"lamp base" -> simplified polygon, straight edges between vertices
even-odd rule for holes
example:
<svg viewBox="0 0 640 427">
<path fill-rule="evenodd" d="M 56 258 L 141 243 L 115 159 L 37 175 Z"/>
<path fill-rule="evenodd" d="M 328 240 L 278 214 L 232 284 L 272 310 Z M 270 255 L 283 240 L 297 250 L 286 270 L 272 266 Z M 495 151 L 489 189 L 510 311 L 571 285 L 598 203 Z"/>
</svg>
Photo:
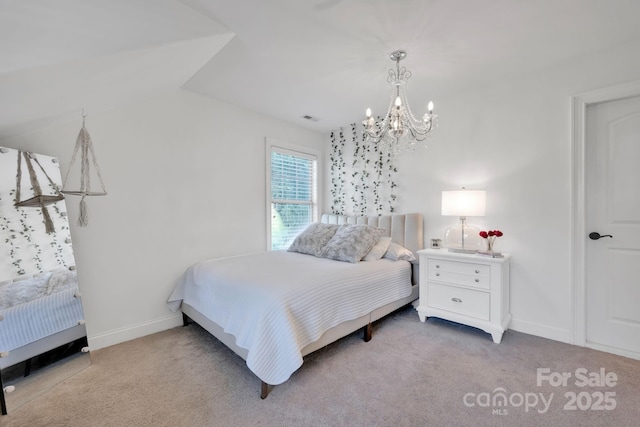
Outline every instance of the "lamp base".
<svg viewBox="0 0 640 427">
<path fill-rule="evenodd" d="M 444 245 L 448 250 L 450 252 L 465 253 L 470 254 L 476 253 L 483 248 L 483 240 L 479 235 L 480 229 L 472 225 L 468 225 L 462 221 L 461 222 L 448 228 L 445 233 Z"/>
<path fill-rule="evenodd" d="M 478 249 L 472 249 L 452 248 L 448 248 L 449 253 L 450 252 L 461 253 L 470 254 L 474 254 L 479 252 Z"/>
</svg>

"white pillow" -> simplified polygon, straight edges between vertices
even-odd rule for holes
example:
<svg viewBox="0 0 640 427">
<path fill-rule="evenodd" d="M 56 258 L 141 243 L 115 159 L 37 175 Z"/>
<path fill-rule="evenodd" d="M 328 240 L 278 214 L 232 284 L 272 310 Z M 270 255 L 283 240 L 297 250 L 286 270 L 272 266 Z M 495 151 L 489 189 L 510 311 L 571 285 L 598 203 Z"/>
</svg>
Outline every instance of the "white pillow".
<svg viewBox="0 0 640 427">
<path fill-rule="evenodd" d="M 362 260 L 363 261 L 371 261 L 378 260 L 382 258 L 386 252 L 391 242 L 391 237 L 382 236 L 378 241 Z"/>
<path fill-rule="evenodd" d="M 412 251 L 396 243 L 391 242 L 388 249 L 384 255 L 384 258 L 395 260 L 404 260 L 412 262 L 417 261 Z"/>
<path fill-rule="evenodd" d="M 371 249 L 386 230 L 366 225 L 360 225 L 342 224 L 331 239 L 322 250 L 320 256 L 324 258 L 355 263 L 359 262 Z"/>
</svg>

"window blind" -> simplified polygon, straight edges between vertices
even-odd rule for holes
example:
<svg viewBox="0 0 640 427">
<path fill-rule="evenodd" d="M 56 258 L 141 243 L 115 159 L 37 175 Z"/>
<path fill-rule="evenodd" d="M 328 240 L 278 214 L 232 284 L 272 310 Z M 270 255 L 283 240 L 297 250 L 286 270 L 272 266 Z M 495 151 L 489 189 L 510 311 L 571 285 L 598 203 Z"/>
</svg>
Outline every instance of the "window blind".
<svg viewBox="0 0 640 427">
<path fill-rule="evenodd" d="M 271 155 L 271 250 L 286 249 L 297 235 L 316 219 L 317 189 L 317 160 L 314 156 L 273 147 Z"/>
</svg>

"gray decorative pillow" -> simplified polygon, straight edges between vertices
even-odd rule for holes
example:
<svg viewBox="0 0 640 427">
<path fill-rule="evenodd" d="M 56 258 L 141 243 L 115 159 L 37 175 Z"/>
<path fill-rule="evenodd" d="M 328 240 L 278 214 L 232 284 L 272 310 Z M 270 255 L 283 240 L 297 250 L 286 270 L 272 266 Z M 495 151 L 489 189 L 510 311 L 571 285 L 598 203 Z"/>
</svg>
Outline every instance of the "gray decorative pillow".
<svg viewBox="0 0 640 427">
<path fill-rule="evenodd" d="M 296 237 L 288 249 L 291 252 L 297 252 L 316 256 L 320 256 L 321 251 L 334 235 L 340 226 L 335 224 L 314 223 L 310 225 Z"/>
<path fill-rule="evenodd" d="M 386 253 L 384 254 L 384 258 L 395 260 L 404 260 L 412 262 L 415 262 L 416 260 L 415 256 L 412 251 L 396 243 L 391 242 L 388 248 Z"/>
<path fill-rule="evenodd" d="M 331 239 L 322 250 L 320 256 L 325 258 L 354 263 L 359 262 L 373 247 L 385 231 L 379 228 L 365 225 L 358 225 L 344 224 L 339 228 Z"/>
</svg>

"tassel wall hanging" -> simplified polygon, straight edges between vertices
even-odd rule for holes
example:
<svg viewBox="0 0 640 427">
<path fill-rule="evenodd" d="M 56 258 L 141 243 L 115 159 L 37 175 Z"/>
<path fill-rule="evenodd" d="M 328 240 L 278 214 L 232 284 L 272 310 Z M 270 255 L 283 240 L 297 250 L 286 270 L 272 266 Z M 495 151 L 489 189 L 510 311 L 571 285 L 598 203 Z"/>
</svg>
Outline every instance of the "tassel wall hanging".
<svg viewBox="0 0 640 427">
<path fill-rule="evenodd" d="M 40 208 L 42 212 L 46 231 L 49 234 L 54 232 L 54 224 L 48 211 L 47 206 L 64 199 L 57 185 L 53 182 L 40 163 L 35 155 L 27 152 L 18 151 L 17 164 L 16 187 L 16 198 L 15 207 L 31 207 Z M 22 167 L 23 159 L 29 176 L 33 197 L 23 200 L 21 198 L 22 177 L 23 173 Z M 41 186 L 38 180 L 37 171 L 33 165 L 33 161 L 36 164 L 47 179 L 51 188 L 55 194 L 50 195 L 44 194 Z"/>
<path fill-rule="evenodd" d="M 81 196 L 79 208 L 79 215 L 77 224 L 84 227 L 88 225 L 88 212 L 85 197 L 90 196 L 103 196 L 107 194 L 95 154 L 91 137 L 85 126 L 85 119 L 86 115 L 83 114 L 83 118 L 82 127 L 78 135 L 72 157 L 66 174 L 63 183 L 63 188 L 61 192 L 65 194 Z M 81 152 L 80 169 L 79 174 L 80 183 L 79 190 L 71 190 L 67 189 L 67 185 L 69 177 L 75 163 L 78 152 Z M 99 180 L 102 191 L 91 191 L 91 163 Z"/>
</svg>

